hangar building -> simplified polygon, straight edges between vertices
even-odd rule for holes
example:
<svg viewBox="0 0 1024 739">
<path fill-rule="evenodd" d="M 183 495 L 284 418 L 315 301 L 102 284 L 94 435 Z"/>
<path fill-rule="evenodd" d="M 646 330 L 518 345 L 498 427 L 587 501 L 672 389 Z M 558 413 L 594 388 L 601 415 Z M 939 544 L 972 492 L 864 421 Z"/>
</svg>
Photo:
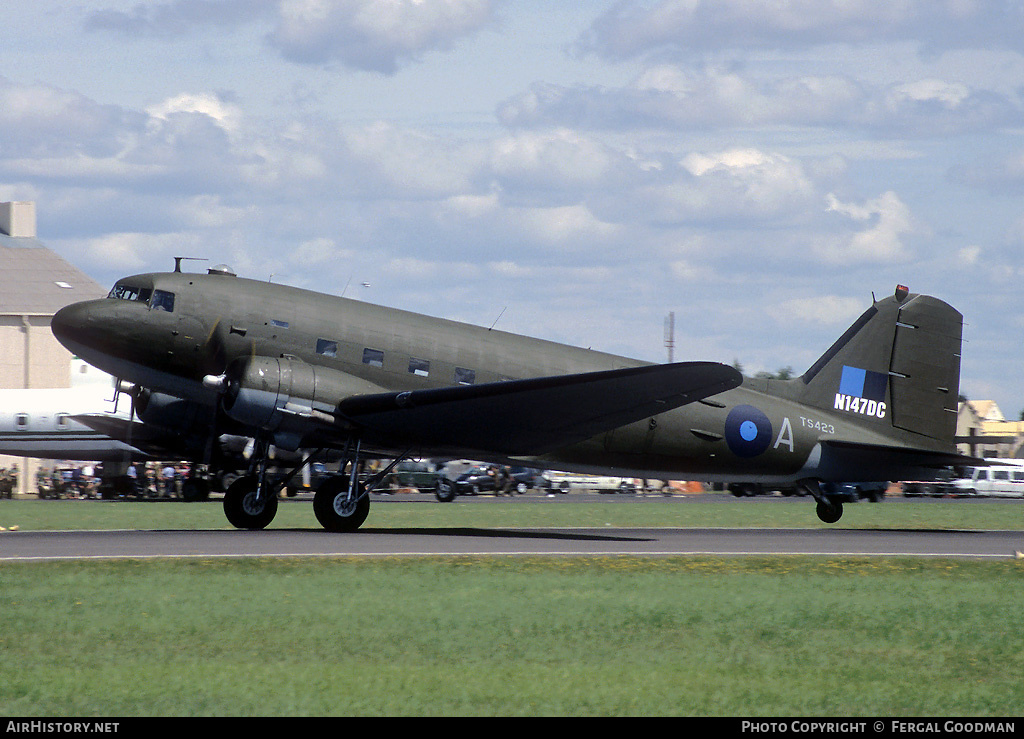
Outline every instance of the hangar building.
<svg viewBox="0 0 1024 739">
<path fill-rule="evenodd" d="M 105 296 L 108 291 L 46 247 L 36 237 L 36 211 L 34 202 L 0 202 L 0 388 L 39 388 L 68 387 L 71 383 L 72 356 L 55 338 L 50 329 L 51 318 L 61 308 L 71 303 Z M 36 461 L 0 456 L 0 467 L 8 468 L 17 463 L 19 471 L 19 493 L 34 492 Z"/>
</svg>

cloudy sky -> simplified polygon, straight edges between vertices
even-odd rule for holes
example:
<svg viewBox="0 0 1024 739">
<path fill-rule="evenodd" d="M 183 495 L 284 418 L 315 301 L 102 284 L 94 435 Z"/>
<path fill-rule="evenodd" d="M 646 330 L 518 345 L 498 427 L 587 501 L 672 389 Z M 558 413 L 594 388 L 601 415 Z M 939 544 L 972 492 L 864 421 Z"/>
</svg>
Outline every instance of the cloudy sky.
<svg viewBox="0 0 1024 739">
<path fill-rule="evenodd" d="M 1016 0 L 639 0 L 576 2 L 488 0 L 35 0 L 0 6 L 0 200 L 36 200 L 40 239 L 104 286 L 129 273 L 170 269 L 175 255 L 228 263 L 240 274 L 528 334 L 652 360 L 666 359 L 664 320 L 675 313 L 675 359 L 739 361 L 748 373 L 788 366 L 801 373 L 866 307 L 901 284 L 942 298 L 965 313 L 963 392 L 973 399 L 993 399 L 1014 420 L 1024 406 L 1024 6 Z"/>
</svg>

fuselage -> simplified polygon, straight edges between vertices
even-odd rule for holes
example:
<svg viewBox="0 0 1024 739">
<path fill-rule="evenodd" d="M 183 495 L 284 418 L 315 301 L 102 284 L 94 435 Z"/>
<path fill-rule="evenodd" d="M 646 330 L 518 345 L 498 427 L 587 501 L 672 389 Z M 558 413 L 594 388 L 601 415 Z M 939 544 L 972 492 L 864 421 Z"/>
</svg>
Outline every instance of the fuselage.
<svg viewBox="0 0 1024 739">
<path fill-rule="evenodd" d="M 171 273 L 144 274 L 120 279 L 106 299 L 72 305 L 55 315 L 52 329 L 63 344 L 86 361 L 125 381 L 212 407 L 218 396 L 202 379 L 221 370 L 234 359 L 256 356 L 293 358 L 351 376 L 363 392 L 391 392 L 599 371 L 646 365 L 642 361 L 295 288 L 213 272 L 209 274 Z M 887 443 L 884 431 L 827 409 L 812 409 L 798 401 L 797 382 L 745 378 L 740 387 L 608 432 L 534 460 L 515 460 L 533 465 L 589 472 L 623 471 L 640 476 L 674 479 L 783 481 L 815 476 L 819 441 L 854 436 L 863 442 Z M 735 425 L 736 413 L 751 409 L 766 422 Z"/>
</svg>

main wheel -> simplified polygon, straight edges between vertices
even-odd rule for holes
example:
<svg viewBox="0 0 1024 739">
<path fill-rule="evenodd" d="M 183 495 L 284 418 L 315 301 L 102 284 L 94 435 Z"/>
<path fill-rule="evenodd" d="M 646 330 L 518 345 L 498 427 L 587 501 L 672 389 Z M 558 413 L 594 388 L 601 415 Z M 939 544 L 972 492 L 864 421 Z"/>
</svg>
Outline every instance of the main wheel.
<svg viewBox="0 0 1024 739">
<path fill-rule="evenodd" d="M 224 512 L 229 522 L 234 526 L 241 529 L 259 530 L 264 528 L 271 523 L 277 512 L 278 503 L 276 495 L 271 495 L 266 490 L 258 500 L 256 494 L 258 479 L 253 475 L 247 475 L 234 481 L 225 493 L 224 502 Z"/>
<path fill-rule="evenodd" d="M 821 501 L 817 503 L 816 512 L 820 520 L 826 523 L 835 523 L 842 517 L 843 511 L 843 506 L 841 501 Z"/>
<path fill-rule="evenodd" d="M 360 483 L 355 492 L 355 500 L 349 501 L 349 482 L 348 477 L 340 475 L 328 478 L 319 486 L 314 496 L 313 506 L 316 518 L 325 529 L 332 532 L 349 532 L 357 530 L 368 516 L 370 501 L 368 496 L 363 494 L 364 486 Z"/>
</svg>

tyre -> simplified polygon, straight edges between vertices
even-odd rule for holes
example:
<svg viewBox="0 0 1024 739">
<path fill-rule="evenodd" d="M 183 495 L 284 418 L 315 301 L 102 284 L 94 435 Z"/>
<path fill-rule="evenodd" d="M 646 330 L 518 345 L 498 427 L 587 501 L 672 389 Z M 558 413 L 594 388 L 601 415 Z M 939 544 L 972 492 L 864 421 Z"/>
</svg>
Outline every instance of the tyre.
<svg viewBox="0 0 1024 739">
<path fill-rule="evenodd" d="M 817 515 L 822 522 L 829 523 L 835 523 L 842 517 L 843 509 L 842 501 L 823 501 L 817 503 L 816 511 Z"/>
<path fill-rule="evenodd" d="M 264 528 L 271 523 L 277 512 L 278 503 L 276 495 L 264 493 L 258 500 L 256 496 L 257 480 L 256 476 L 247 476 L 236 479 L 225 493 L 224 502 L 224 512 L 229 522 L 238 529 L 259 530 Z"/>
<path fill-rule="evenodd" d="M 337 476 L 326 479 L 315 492 L 313 504 L 315 516 L 322 526 L 328 531 L 341 533 L 354 531 L 358 529 L 368 516 L 370 501 L 368 496 L 364 494 L 365 487 L 361 483 L 357 487 L 354 500 L 349 500 L 349 482 L 347 476 Z"/>
</svg>

